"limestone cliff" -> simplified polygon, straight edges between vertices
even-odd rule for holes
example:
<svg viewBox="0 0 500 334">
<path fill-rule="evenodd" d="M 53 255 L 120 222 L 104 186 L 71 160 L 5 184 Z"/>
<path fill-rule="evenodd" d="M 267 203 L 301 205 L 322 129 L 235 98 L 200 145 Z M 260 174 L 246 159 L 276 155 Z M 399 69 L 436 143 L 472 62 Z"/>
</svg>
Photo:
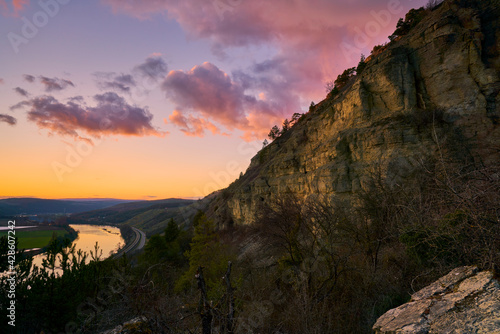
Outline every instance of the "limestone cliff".
<svg viewBox="0 0 500 334">
<path fill-rule="evenodd" d="M 499 0 L 477 1 L 450 0 L 426 14 L 423 20 L 406 35 L 391 43 L 379 54 L 370 58 L 363 72 L 352 79 L 338 95 L 330 96 L 312 108 L 291 129 L 258 153 L 252 160 L 247 172 L 223 192 L 212 208 L 213 214 L 222 223 L 252 223 L 258 203 L 286 192 L 291 192 L 303 198 L 318 195 L 349 196 L 363 188 L 373 172 L 379 172 L 388 183 L 396 184 L 406 177 L 425 157 L 436 156 L 445 141 L 467 141 L 483 159 L 492 161 L 499 158 L 500 134 L 500 57 Z"/>
</svg>

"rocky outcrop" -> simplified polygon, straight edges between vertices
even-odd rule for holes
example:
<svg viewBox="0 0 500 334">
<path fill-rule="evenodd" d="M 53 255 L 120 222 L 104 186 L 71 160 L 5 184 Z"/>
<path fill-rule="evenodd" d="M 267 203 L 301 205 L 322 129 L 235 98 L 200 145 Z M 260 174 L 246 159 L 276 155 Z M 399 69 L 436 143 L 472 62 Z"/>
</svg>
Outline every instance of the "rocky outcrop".
<svg viewBox="0 0 500 334">
<path fill-rule="evenodd" d="M 415 334 L 438 333 L 481 333 L 496 334 L 500 333 L 500 283 L 491 271 L 478 272 L 477 267 L 459 267 L 429 286 L 413 294 L 411 301 L 397 308 L 390 310 L 380 317 L 372 328 L 376 333 L 383 334 L 410 333 Z"/>
<path fill-rule="evenodd" d="M 141 316 L 133 319 L 127 322 L 112 329 L 103 332 L 100 334 L 125 334 L 146 333 L 151 333 L 155 332 L 151 329 L 146 317 Z"/>
<path fill-rule="evenodd" d="M 349 196 L 367 187 L 368 180 L 376 172 L 390 184 L 399 184 L 427 157 L 437 156 L 444 142 L 471 144 L 484 161 L 499 159 L 498 148 L 493 149 L 500 141 L 500 57 L 499 0 L 473 1 L 449 0 L 430 13 L 405 36 L 389 44 L 385 51 L 371 59 L 362 73 L 351 80 L 338 95 L 329 97 L 315 106 L 286 133 L 262 150 L 253 159 L 246 173 L 223 192 L 213 209 L 213 216 L 219 218 L 219 222 L 246 224 L 253 222 L 259 203 L 289 191 L 301 198 L 313 196 Z M 460 154 L 465 149 L 457 148 L 455 153 Z"/>
</svg>

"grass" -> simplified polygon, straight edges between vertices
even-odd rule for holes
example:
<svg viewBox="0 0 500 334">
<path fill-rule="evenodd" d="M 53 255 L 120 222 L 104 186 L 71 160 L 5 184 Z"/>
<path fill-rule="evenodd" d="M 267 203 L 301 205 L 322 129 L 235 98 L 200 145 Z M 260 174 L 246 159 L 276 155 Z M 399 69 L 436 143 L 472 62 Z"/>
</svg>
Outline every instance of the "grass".
<svg viewBox="0 0 500 334">
<path fill-rule="evenodd" d="M 63 235 L 68 232 L 63 229 L 52 229 L 50 230 L 36 230 L 30 231 L 16 230 L 16 236 L 19 241 L 18 248 L 21 249 L 42 248 L 48 244 L 54 232 L 58 235 Z M 7 235 L 7 231 L 1 231 L 0 236 Z"/>
</svg>

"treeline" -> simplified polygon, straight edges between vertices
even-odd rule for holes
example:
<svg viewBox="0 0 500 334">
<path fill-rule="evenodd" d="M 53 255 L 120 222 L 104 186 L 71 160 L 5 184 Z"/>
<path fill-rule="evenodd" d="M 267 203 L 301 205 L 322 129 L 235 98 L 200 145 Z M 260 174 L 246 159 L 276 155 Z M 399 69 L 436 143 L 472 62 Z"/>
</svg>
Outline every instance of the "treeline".
<svg viewBox="0 0 500 334">
<path fill-rule="evenodd" d="M 115 261 L 102 261 L 102 252 L 97 244 L 90 253 L 84 253 L 80 250 L 76 251 L 70 239 L 53 238 L 47 248 L 41 267 L 33 266 L 32 257 L 27 257 L 21 252 L 17 252 L 15 260 L 15 273 L 8 273 L 2 277 L 0 287 L 2 291 L 0 295 L 1 315 L 4 320 L 10 312 L 7 308 L 11 301 L 15 301 L 15 327 L 10 325 L 5 321 L 0 322 L 0 333 L 85 333 L 100 316 L 106 317 L 104 306 L 121 300 L 119 294 L 109 289 L 113 276 L 127 271 L 127 263 Z M 120 315 L 115 313 L 106 321 L 121 321 Z M 14 290 L 13 294 L 7 293 Z M 114 288 L 120 288 L 117 284 Z M 2 245 L 2 255 L 4 250 Z"/>
</svg>

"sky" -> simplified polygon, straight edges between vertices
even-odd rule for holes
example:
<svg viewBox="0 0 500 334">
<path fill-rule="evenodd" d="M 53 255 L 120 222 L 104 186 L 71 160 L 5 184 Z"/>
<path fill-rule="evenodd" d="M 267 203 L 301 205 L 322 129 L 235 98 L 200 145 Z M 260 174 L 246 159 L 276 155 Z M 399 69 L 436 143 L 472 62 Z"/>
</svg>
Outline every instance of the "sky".
<svg viewBox="0 0 500 334">
<path fill-rule="evenodd" d="M 225 187 L 247 169 L 251 159 L 261 148 L 270 128 L 296 113 L 306 113 L 311 102 L 317 103 L 326 97 L 325 83 L 336 78 L 346 68 L 356 66 L 362 54 L 369 55 L 373 46 L 387 42 L 399 19 L 410 9 L 425 5 L 426 0 L 190 0 L 0 0 L 0 197 L 160 199 L 173 197 L 198 198 Z"/>
</svg>

